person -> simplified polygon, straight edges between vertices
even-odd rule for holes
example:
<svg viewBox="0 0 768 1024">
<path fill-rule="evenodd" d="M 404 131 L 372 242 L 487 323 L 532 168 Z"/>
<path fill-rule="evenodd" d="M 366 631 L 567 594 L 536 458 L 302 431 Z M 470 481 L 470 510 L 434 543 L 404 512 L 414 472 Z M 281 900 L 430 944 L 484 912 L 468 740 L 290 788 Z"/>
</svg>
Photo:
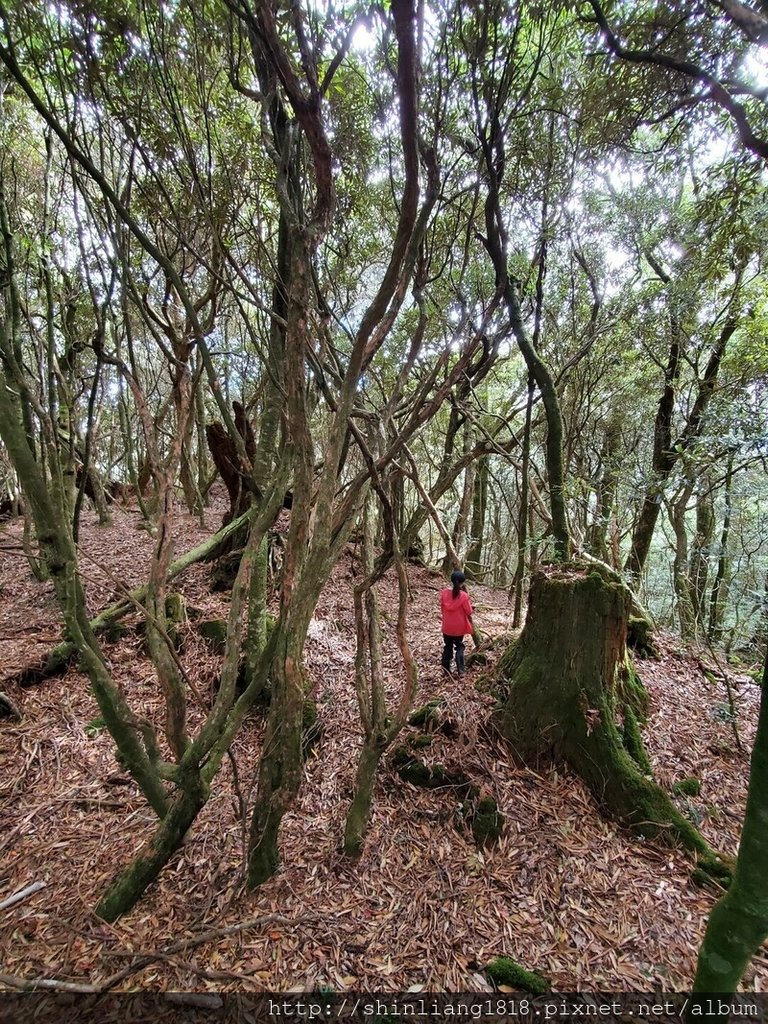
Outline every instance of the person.
<svg viewBox="0 0 768 1024">
<path fill-rule="evenodd" d="M 451 578 L 452 587 L 443 589 L 440 597 L 444 646 L 442 656 L 442 666 L 444 671 L 449 674 L 455 649 L 456 666 L 459 677 L 465 673 L 464 650 L 465 652 L 464 635 L 473 633 L 473 609 L 465 585 L 465 575 L 457 570 L 452 573 Z"/>
</svg>

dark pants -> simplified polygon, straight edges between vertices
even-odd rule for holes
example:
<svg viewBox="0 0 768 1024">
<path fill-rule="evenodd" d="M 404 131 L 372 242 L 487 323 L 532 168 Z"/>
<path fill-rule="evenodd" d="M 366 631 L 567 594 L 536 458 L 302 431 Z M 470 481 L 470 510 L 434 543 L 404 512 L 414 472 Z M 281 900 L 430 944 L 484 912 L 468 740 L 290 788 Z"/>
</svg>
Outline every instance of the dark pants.
<svg viewBox="0 0 768 1024">
<path fill-rule="evenodd" d="M 456 664 L 459 674 L 463 674 L 465 670 L 464 656 L 465 648 L 463 636 L 450 636 L 443 633 L 444 646 L 442 657 L 442 667 L 449 672 L 455 647 Z"/>
</svg>

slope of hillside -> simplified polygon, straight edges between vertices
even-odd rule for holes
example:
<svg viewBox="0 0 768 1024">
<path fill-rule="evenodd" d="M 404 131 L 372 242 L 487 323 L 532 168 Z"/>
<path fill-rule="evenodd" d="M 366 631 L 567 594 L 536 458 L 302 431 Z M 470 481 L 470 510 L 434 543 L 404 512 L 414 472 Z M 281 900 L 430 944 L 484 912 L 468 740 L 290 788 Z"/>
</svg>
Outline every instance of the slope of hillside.
<svg viewBox="0 0 768 1024">
<path fill-rule="evenodd" d="M 0 952 L 6 977 L 49 978 L 99 985 L 123 971 L 120 988 L 289 990 L 339 989 L 456 991 L 489 989 L 483 968 L 492 957 L 503 953 L 547 975 L 556 989 L 645 990 L 689 985 L 706 916 L 715 895 L 690 883 L 690 862 L 683 853 L 634 838 L 600 817 L 583 785 L 563 771 L 516 767 L 510 750 L 488 738 L 485 727 L 493 699 L 475 686 L 482 669 L 473 669 L 465 680 L 445 679 L 440 672 L 439 573 L 411 568 L 410 640 L 421 672 L 418 703 L 444 696 L 450 725 L 419 752 L 426 761 L 460 769 L 495 798 L 507 821 L 499 845 L 481 851 L 456 825 L 457 795 L 452 789 L 419 790 L 401 781 L 386 757 L 377 780 L 371 833 L 360 861 L 346 860 L 338 851 L 361 737 L 354 688 L 353 558 L 347 553 L 324 590 L 313 621 L 305 656 L 326 734 L 306 764 L 300 800 L 284 824 L 281 871 L 255 894 L 242 891 L 244 831 L 239 806 L 251 796 L 264 720 L 255 715 L 239 734 L 213 794 L 182 850 L 131 914 L 109 927 L 90 911 L 107 883 L 152 831 L 152 816 L 136 789 L 115 763 L 110 736 L 91 725 L 99 714 L 84 677 L 73 666 L 66 675 L 24 690 L 4 687 L 24 712 L 22 722 L 0 722 L 0 900 L 35 881 L 45 887 L 1 913 Z M 652 697 L 652 718 L 645 734 L 657 777 L 666 786 L 689 775 L 701 779 L 701 796 L 679 798 L 715 847 L 735 853 L 748 773 L 748 755 L 737 750 L 722 688 L 704 678 L 696 659 L 663 636 L 663 660 L 639 665 Z M 58 637 L 50 588 L 33 582 L 19 548 L 18 526 L 9 525 L 0 534 L 0 660 L 5 678 L 41 657 Z M 119 512 L 111 529 L 86 523 L 83 563 L 94 611 L 119 594 L 119 585 L 141 583 L 151 543 L 131 513 Z M 152 717 L 157 708 L 153 672 L 134 631 L 105 648 L 112 669 L 133 701 Z M 189 621 L 183 625 L 183 660 L 204 703 L 217 676 L 219 660 Z M 510 616 L 506 592 L 471 586 L 479 628 L 497 637 L 508 633 Z M 227 601 L 208 589 L 209 566 L 199 565 L 179 580 L 189 604 L 207 614 L 222 614 Z M 758 699 L 757 687 L 743 679 L 736 691 L 742 740 L 749 750 Z M 393 700 L 403 679 L 396 644 L 384 641 L 388 683 Z M 756 957 L 745 983 L 768 991 L 768 960 Z M 166 951 L 174 943 L 214 928 L 221 934 L 188 950 Z M 393 621 L 397 588 L 389 578 L 382 587 L 383 607 Z M 180 550 L 193 545 L 204 533 L 187 518 Z"/>
</svg>

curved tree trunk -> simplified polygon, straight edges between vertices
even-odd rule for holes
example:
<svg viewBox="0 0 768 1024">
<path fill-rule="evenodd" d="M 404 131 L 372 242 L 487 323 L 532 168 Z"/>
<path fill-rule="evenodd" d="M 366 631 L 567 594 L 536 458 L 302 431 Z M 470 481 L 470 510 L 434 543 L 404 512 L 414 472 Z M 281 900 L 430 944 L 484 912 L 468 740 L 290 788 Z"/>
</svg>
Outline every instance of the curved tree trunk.
<svg viewBox="0 0 768 1024">
<path fill-rule="evenodd" d="M 500 675 L 509 688 L 505 705 L 495 714 L 494 724 L 525 763 L 566 762 L 584 779 L 602 809 L 644 835 L 678 840 L 698 853 L 705 867 L 716 872 L 721 867 L 716 855 L 694 827 L 676 811 L 664 791 L 641 771 L 639 753 L 629 743 L 625 746 L 616 718 L 628 718 L 643 710 L 644 692 L 626 652 L 626 631 L 631 598 L 628 588 L 593 565 L 586 569 L 571 563 L 548 573 L 538 572 L 532 581 L 527 618 L 522 635 L 511 644 L 500 663 Z"/>
<path fill-rule="evenodd" d="M 707 993 L 734 994 L 749 961 L 768 936 L 768 877 L 765 870 L 768 844 L 768 658 L 763 670 L 760 712 L 751 760 L 751 770 L 743 831 L 732 882 L 725 894 L 713 908 L 699 955 L 690 1020 L 701 1020 L 694 1007 L 701 1007 Z"/>
<path fill-rule="evenodd" d="M 251 823 L 248 862 L 248 888 L 255 888 L 274 874 L 279 864 L 278 838 L 282 818 L 292 805 L 299 788 L 302 769 L 302 720 L 305 695 L 305 684 L 301 664 L 304 642 L 314 604 L 308 594 L 302 603 L 306 608 L 300 623 L 294 619 L 283 633 L 272 664 L 272 696 L 259 769 L 258 790 Z"/>
</svg>

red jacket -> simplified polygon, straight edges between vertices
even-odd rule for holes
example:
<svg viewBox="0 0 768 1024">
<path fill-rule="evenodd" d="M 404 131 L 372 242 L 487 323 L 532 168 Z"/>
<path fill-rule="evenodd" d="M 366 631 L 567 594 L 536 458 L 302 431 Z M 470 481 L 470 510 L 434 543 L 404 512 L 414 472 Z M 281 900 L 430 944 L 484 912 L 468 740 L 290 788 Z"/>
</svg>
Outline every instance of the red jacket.
<svg viewBox="0 0 768 1024">
<path fill-rule="evenodd" d="M 454 599 L 452 588 L 446 588 L 441 593 L 442 631 L 445 636 L 462 636 L 472 632 L 472 625 L 469 618 L 473 613 L 472 605 L 466 592 L 462 590 Z"/>
</svg>

